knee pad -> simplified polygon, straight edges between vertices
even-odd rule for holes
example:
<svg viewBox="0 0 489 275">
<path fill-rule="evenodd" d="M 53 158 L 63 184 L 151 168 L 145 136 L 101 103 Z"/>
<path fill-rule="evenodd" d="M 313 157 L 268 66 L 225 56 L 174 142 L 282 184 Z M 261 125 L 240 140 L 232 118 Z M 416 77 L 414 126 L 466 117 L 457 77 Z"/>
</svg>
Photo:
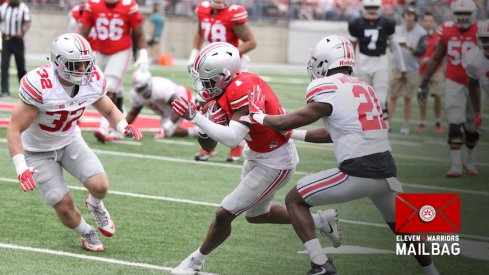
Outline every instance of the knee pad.
<svg viewBox="0 0 489 275">
<path fill-rule="evenodd" d="M 60 189 L 56 188 L 56 189 L 51 190 L 45 194 L 45 199 L 46 201 L 49 205 L 54 206 L 62 200 L 67 193 Z"/>
<path fill-rule="evenodd" d="M 464 142 L 464 135 L 462 129 L 462 125 L 458 124 L 450 124 L 449 128 L 448 139 L 448 145 L 449 143 L 451 149 L 460 149 L 462 146 Z"/>
<path fill-rule="evenodd" d="M 474 148 L 476 145 L 479 139 L 479 133 L 477 132 L 472 132 L 466 131 L 465 134 L 465 145 L 470 149 Z"/>
</svg>

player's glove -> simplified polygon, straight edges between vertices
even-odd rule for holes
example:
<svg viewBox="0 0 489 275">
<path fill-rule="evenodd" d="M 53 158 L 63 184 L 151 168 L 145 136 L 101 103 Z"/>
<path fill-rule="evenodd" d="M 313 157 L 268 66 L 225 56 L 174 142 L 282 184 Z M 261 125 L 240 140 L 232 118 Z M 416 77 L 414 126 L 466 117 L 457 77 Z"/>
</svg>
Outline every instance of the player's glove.
<svg viewBox="0 0 489 275">
<path fill-rule="evenodd" d="M 148 53 L 147 49 L 143 49 L 145 48 L 138 50 L 138 57 L 135 63 L 136 68 L 139 70 L 144 71 L 142 72 L 148 71 L 149 67 L 149 60 Z"/>
<path fill-rule="evenodd" d="M 194 64 L 195 59 L 197 56 L 199 52 L 200 51 L 196 49 L 192 49 L 191 54 L 190 52 L 190 56 L 187 63 L 187 68 L 189 73 L 191 73 L 191 69 Z"/>
<path fill-rule="evenodd" d="M 265 98 L 261 91 L 261 89 L 259 85 L 255 85 L 251 91 L 248 91 L 248 95 L 249 105 L 248 104 L 250 119 L 250 123 L 254 123 L 258 122 L 259 124 L 263 124 L 264 117 L 267 116 L 264 114 L 265 108 Z"/>
<path fill-rule="evenodd" d="M 12 158 L 17 172 L 18 179 L 20 183 L 21 189 L 25 192 L 28 190 L 32 190 L 36 187 L 36 183 L 33 177 L 34 172 L 35 173 L 39 171 L 36 168 L 32 167 L 28 167 L 25 160 L 24 155 L 20 154 L 17 154 Z"/>
<path fill-rule="evenodd" d="M 428 81 L 424 79 L 423 79 L 419 86 L 417 95 L 417 99 L 419 104 L 424 104 L 428 95 L 429 91 L 428 86 Z"/>
<path fill-rule="evenodd" d="M 481 114 L 482 113 L 478 112 L 474 114 L 474 124 L 477 131 L 481 126 L 482 124 L 482 119 Z"/>
<path fill-rule="evenodd" d="M 139 140 L 137 141 L 143 140 L 144 136 L 140 130 L 134 126 L 132 125 L 127 125 L 124 129 L 124 135 L 128 137 L 130 137 L 132 136 L 134 140 Z"/>
<path fill-rule="evenodd" d="M 175 99 L 172 103 L 172 107 L 175 113 L 181 117 L 187 120 L 192 120 L 195 116 L 197 112 L 197 109 L 194 103 L 190 101 L 190 102 L 181 96 L 180 99 Z"/>
</svg>

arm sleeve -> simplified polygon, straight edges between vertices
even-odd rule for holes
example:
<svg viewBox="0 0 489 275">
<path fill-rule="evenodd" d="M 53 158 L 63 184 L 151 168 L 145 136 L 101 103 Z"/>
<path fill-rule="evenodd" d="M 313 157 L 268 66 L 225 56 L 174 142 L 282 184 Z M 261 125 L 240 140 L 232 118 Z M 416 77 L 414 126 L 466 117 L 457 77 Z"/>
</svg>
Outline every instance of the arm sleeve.
<svg viewBox="0 0 489 275">
<path fill-rule="evenodd" d="M 210 137 L 216 141 L 225 145 L 232 148 L 240 144 L 240 143 L 248 133 L 250 130 L 248 127 L 236 121 L 232 120 L 229 124 L 229 126 L 225 126 L 214 123 L 209 120 L 202 115 L 198 111 L 196 115 L 192 122 L 194 123 L 203 131 Z"/>
</svg>

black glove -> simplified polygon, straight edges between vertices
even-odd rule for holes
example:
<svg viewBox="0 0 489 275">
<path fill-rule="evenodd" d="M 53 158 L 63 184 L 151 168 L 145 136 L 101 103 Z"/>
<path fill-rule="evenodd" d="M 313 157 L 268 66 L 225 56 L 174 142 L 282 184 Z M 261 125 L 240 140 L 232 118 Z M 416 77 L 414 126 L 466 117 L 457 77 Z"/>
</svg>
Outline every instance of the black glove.
<svg viewBox="0 0 489 275">
<path fill-rule="evenodd" d="M 419 104 L 424 104 L 428 95 L 429 91 L 428 86 L 428 80 L 424 79 L 423 79 L 419 86 L 417 95 L 417 99 Z"/>
</svg>

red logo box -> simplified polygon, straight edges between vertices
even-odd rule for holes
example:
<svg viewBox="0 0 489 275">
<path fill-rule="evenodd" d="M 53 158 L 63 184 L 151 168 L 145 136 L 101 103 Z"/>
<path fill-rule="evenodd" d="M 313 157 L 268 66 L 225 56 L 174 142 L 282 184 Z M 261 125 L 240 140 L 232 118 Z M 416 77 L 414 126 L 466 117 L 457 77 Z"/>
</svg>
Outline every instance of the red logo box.
<svg viewBox="0 0 489 275">
<path fill-rule="evenodd" d="M 396 213 L 396 233 L 454 233 L 460 231 L 460 198 L 459 194 L 447 193 L 449 194 L 398 194 L 395 199 Z"/>
</svg>

